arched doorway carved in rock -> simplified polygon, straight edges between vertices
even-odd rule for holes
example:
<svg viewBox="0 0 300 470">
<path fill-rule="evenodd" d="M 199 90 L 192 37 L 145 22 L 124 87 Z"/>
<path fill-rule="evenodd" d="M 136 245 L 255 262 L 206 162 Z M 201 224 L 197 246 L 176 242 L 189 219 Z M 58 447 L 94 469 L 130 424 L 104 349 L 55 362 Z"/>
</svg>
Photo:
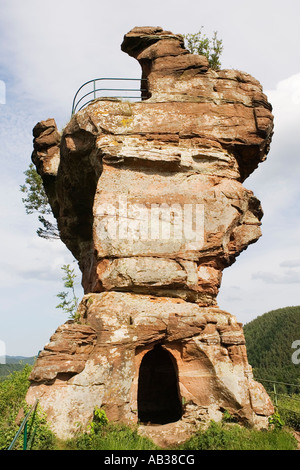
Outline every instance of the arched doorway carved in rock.
<svg viewBox="0 0 300 470">
<path fill-rule="evenodd" d="M 155 424 L 164 424 L 176 421 L 180 419 L 182 415 L 182 407 L 179 394 L 177 366 L 174 357 L 165 349 L 161 345 L 156 345 L 153 349 L 146 353 L 141 362 L 138 381 L 138 418 L 140 422 L 149 422 Z"/>
</svg>

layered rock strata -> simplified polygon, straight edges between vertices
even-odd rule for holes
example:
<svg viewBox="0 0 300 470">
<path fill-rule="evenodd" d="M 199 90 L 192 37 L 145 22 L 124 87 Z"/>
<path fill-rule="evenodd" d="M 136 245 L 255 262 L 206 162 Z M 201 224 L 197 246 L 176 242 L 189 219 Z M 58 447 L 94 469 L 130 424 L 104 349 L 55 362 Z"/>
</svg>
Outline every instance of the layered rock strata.
<svg viewBox="0 0 300 470">
<path fill-rule="evenodd" d="M 133 103 L 112 99 L 98 99 L 73 116 L 60 136 L 53 119 L 38 123 L 34 129 L 34 149 L 32 158 L 43 181 L 63 241 L 79 262 L 85 294 L 79 309 L 79 320 L 60 326 L 39 357 L 31 375 L 31 385 L 27 399 L 31 401 L 38 396 L 56 432 L 61 436 L 72 435 L 79 420 L 85 425 L 92 417 L 94 408 L 102 406 L 113 421 L 136 422 L 142 417 L 161 412 L 166 405 L 153 403 L 157 390 L 148 393 L 142 383 L 150 373 L 156 374 L 155 361 L 165 364 L 165 377 L 171 377 L 171 360 L 176 380 L 178 417 L 169 412 L 169 419 L 195 424 L 208 419 L 220 419 L 225 408 L 243 422 L 263 427 L 273 410 L 269 398 L 261 385 L 254 381 L 248 361 L 242 327 L 232 315 L 219 309 L 216 300 L 224 268 L 230 266 L 241 252 L 261 236 L 262 209 L 259 201 L 242 183 L 267 156 L 273 132 L 273 119 L 271 108 L 259 82 L 248 74 L 233 70 L 212 71 L 205 57 L 191 54 L 185 49 L 182 37 L 157 27 L 135 28 L 125 36 L 121 49 L 139 61 L 146 86 L 142 101 Z M 171 379 L 164 386 L 171 388 Z"/>
</svg>

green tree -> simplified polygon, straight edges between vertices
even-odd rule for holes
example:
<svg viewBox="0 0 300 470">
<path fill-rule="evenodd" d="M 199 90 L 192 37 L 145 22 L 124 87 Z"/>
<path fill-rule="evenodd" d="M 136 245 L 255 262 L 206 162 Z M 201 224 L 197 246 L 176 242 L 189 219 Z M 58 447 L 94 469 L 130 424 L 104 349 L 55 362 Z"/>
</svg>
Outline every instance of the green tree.
<svg viewBox="0 0 300 470">
<path fill-rule="evenodd" d="M 47 218 L 45 216 L 52 214 L 48 199 L 44 189 L 42 178 L 37 172 L 33 163 L 30 163 L 28 168 L 24 173 L 25 177 L 25 184 L 20 186 L 20 191 L 25 195 L 22 199 L 27 214 L 39 213 L 38 220 L 42 226 L 37 229 L 37 233 L 39 237 L 47 239 L 58 239 L 60 238 L 57 224 L 52 222 Z"/>
<path fill-rule="evenodd" d="M 60 308 L 69 315 L 69 319 L 76 320 L 76 314 L 78 306 L 78 298 L 75 292 L 75 284 L 76 274 L 74 273 L 74 269 L 71 268 L 69 264 L 61 266 L 61 268 L 65 274 L 62 279 L 64 282 L 64 287 L 70 290 L 66 291 L 63 291 L 57 294 L 57 297 L 61 300 L 60 304 L 55 307 Z"/>
<path fill-rule="evenodd" d="M 191 33 L 184 35 L 183 36 L 185 40 L 185 47 L 193 54 L 203 55 L 207 57 L 209 64 L 212 69 L 217 70 L 221 67 L 220 57 L 223 51 L 223 47 L 222 40 L 218 39 L 217 32 L 215 31 L 212 38 L 208 38 L 205 34 L 202 33 L 203 25 L 199 32 L 193 34 Z"/>
<path fill-rule="evenodd" d="M 38 236 L 45 239 L 60 239 L 59 232 L 56 223 L 52 222 L 45 217 L 51 215 L 52 211 L 44 188 L 42 178 L 37 172 L 33 163 L 30 163 L 28 169 L 24 172 L 25 176 L 25 184 L 20 186 L 20 191 L 25 195 L 22 199 L 27 214 L 39 213 L 38 219 L 42 226 L 38 228 L 37 233 Z M 68 314 L 70 319 L 75 319 L 78 305 L 78 299 L 75 293 L 75 283 L 76 275 L 68 263 L 67 265 L 61 267 L 65 274 L 63 278 L 65 288 L 70 289 L 67 291 L 58 292 L 57 296 L 61 301 L 56 308 L 61 308 L 64 312 Z"/>
</svg>

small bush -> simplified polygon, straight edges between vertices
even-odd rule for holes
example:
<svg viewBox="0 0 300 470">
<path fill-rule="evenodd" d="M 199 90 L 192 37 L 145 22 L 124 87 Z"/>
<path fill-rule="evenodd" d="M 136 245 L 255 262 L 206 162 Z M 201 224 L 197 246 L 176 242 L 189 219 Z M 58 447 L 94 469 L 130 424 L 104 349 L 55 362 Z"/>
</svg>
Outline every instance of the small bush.
<svg viewBox="0 0 300 470">
<path fill-rule="evenodd" d="M 269 417 L 269 422 L 270 426 L 274 429 L 282 429 L 284 425 L 285 424 L 278 411 L 279 410 L 275 410 L 274 414 Z"/>
<path fill-rule="evenodd" d="M 185 46 L 189 51 L 190 53 L 195 54 L 203 55 L 207 57 L 210 67 L 215 70 L 219 70 L 221 67 L 220 57 L 222 53 L 223 49 L 222 40 L 218 39 L 217 32 L 214 32 L 213 37 L 209 38 L 202 32 L 203 26 L 202 26 L 199 32 L 193 34 L 191 33 L 183 35 L 185 42 Z"/>
<path fill-rule="evenodd" d="M 285 424 L 287 426 L 298 432 L 300 432 L 300 412 L 287 409 L 280 409 L 280 413 Z"/>
<path fill-rule="evenodd" d="M 100 408 L 95 408 L 94 413 L 93 421 L 89 424 L 90 431 L 90 435 L 92 436 L 97 434 L 102 431 L 103 425 L 104 427 L 107 423 L 108 425 L 108 420 L 106 414 L 104 410 Z"/>
<path fill-rule="evenodd" d="M 222 421 L 224 423 L 237 423 L 237 418 L 231 414 L 228 410 L 225 409 L 223 412 Z"/>
</svg>

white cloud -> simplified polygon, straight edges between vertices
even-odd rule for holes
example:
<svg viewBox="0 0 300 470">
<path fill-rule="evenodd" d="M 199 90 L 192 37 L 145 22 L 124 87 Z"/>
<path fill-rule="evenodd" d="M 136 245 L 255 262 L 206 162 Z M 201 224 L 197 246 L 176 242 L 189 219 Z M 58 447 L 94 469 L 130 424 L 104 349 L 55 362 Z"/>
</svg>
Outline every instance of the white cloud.
<svg viewBox="0 0 300 470">
<path fill-rule="evenodd" d="M 277 87 L 277 93 L 280 97 L 282 101 L 282 98 L 288 107 L 291 103 L 296 106 L 300 104 L 300 73 L 298 74 L 292 75 L 292 76 L 285 80 L 280 81 Z"/>
<path fill-rule="evenodd" d="M 208 35 L 217 29 L 224 42 L 224 67 L 242 68 L 267 82 L 274 82 L 274 78 L 288 74 L 287 65 L 290 56 L 294 60 L 288 65 L 294 70 L 296 57 L 298 52 L 299 35 L 297 20 L 300 12 L 299 5 L 292 0 L 288 0 L 281 6 L 272 0 L 253 0 L 249 6 L 243 3 L 239 5 L 235 0 L 209 2 L 198 4 L 191 0 L 186 0 L 184 11 L 180 0 L 153 0 L 145 12 L 138 0 L 101 2 L 97 0 L 85 0 L 84 5 L 81 0 L 52 0 L 51 7 L 38 0 L 13 0 L 1 4 L 1 55 L 5 65 L 14 77 L 13 83 L 24 94 L 37 102 L 47 104 L 48 111 L 54 118 L 61 114 L 63 119 L 68 119 L 73 96 L 78 87 L 91 78 L 110 76 L 124 77 L 140 77 L 140 65 L 120 50 L 123 35 L 135 26 L 148 25 L 161 26 L 176 33 L 197 32 L 203 24 Z M 289 25 L 284 26 L 280 17 L 287 12 L 287 4 L 290 4 Z M 281 34 L 274 27 L 279 17 Z M 264 15 L 268 16 L 268 22 L 264 21 Z M 246 14 L 248 22 L 243 21 Z M 252 31 L 256 24 L 255 35 Z"/>
<path fill-rule="evenodd" d="M 300 272 L 295 272 L 291 270 L 287 271 L 286 271 L 282 274 L 277 273 L 260 271 L 252 274 L 252 278 L 261 280 L 267 283 L 274 284 L 291 284 L 300 283 Z"/>
<path fill-rule="evenodd" d="M 2 287 L 11 285 L 17 282 L 21 283 L 30 279 L 37 281 L 56 281 L 62 277 L 60 269 L 63 264 L 70 264 L 75 259 L 60 240 L 45 240 L 38 237 L 35 232 L 36 226 L 30 216 L 26 215 L 24 209 L 20 207 L 18 211 L 14 211 L 9 215 L 6 216 L 6 224 L 3 228 L 0 234 L 1 259 L 0 280 Z"/>
<path fill-rule="evenodd" d="M 287 260 L 280 263 L 280 266 L 283 267 L 289 267 L 291 268 L 296 267 L 300 267 L 300 259 L 290 259 L 292 260 Z"/>
<path fill-rule="evenodd" d="M 0 80 L 0 104 L 2 105 L 6 103 L 6 86 L 4 81 L 2 80 Z"/>
<path fill-rule="evenodd" d="M 274 133 L 271 145 L 271 149 L 266 161 L 262 163 L 246 183 L 263 197 L 269 211 L 269 205 L 279 208 L 278 203 L 280 206 L 280 210 L 276 212 L 282 213 L 282 209 L 293 201 L 297 200 L 300 190 L 298 182 L 300 177 L 300 164 L 298 139 L 300 116 L 300 108 L 296 98 L 300 93 L 300 72 L 279 82 L 274 90 L 270 90 L 265 92 L 269 100 L 273 107 L 274 123 Z"/>
<path fill-rule="evenodd" d="M 272 240 L 272 234 L 266 230 L 261 239 L 255 244 L 248 247 L 248 249 L 239 256 L 234 264 L 224 270 L 220 292 L 218 296 L 218 303 L 221 308 L 235 315 L 240 322 L 245 323 L 264 313 L 275 309 L 292 305 L 299 305 L 299 268 L 295 268 L 281 267 L 281 260 L 293 259 L 293 255 L 297 249 L 299 254 L 299 243 L 295 246 L 291 246 L 287 243 L 282 243 L 282 239 Z M 286 238 L 287 234 L 283 232 L 281 236 Z M 239 289 L 237 292 L 237 285 Z"/>
<path fill-rule="evenodd" d="M 29 98 L 47 106 L 49 117 L 58 117 L 60 127 L 65 125 L 70 116 L 73 96 L 80 85 L 90 79 L 102 76 L 133 76 L 140 77 L 140 67 L 138 63 L 120 50 L 120 45 L 123 39 L 123 35 L 132 27 L 126 24 L 129 20 L 123 16 L 124 28 L 112 27 L 118 15 L 118 8 L 112 13 L 112 3 L 117 4 L 120 8 L 120 2 L 111 2 L 108 6 L 96 0 L 86 0 L 83 7 L 82 1 L 76 0 L 53 1 L 50 8 L 45 7 L 44 3 L 37 0 L 14 0 L 8 4 L 2 13 L 2 26 L 6 34 L 6 44 L 11 54 L 6 56 L 7 66 L 14 75 L 14 85 Z"/>
<path fill-rule="evenodd" d="M 297 73 L 279 82 L 275 90 L 266 91 L 267 96 L 272 104 L 275 117 L 275 131 L 278 138 L 286 141 L 290 136 L 297 122 L 299 122 L 300 111 L 299 107 L 300 101 L 300 73 Z"/>
</svg>

